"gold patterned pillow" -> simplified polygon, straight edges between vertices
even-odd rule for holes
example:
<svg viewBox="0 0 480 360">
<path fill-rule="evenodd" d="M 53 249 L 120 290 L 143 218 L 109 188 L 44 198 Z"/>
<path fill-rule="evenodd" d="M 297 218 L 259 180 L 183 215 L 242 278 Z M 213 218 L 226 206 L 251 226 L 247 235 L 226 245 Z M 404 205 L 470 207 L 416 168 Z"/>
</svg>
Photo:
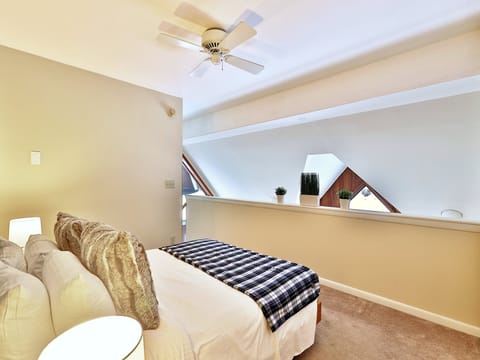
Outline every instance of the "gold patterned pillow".
<svg viewBox="0 0 480 360">
<path fill-rule="evenodd" d="M 61 212 L 57 212 L 57 222 L 55 223 L 54 230 L 56 242 L 60 250 L 68 250 L 75 254 L 78 257 L 80 257 L 80 237 L 84 226 L 88 221 L 71 215 L 67 213 Z"/>
<path fill-rule="evenodd" d="M 156 329 L 159 325 L 158 305 L 153 286 L 153 282 L 148 261 L 144 247 L 136 237 L 129 232 L 119 231 L 108 225 L 95 222 L 89 222 L 83 225 L 80 242 L 81 249 L 80 258 L 85 267 L 101 279 L 111 296 L 118 314 L 134 317 L 142 324 L 143 329 Z"/>
</svg>

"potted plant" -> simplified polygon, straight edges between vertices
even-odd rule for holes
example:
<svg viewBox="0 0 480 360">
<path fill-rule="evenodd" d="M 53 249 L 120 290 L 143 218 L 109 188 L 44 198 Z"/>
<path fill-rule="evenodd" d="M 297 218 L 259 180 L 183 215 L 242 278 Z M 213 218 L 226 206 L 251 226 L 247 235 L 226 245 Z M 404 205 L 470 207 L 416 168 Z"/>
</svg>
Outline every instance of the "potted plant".
<svg viewBox="0 0 480 360">
<path fill-rule="evenodd" d="M 287 191 L 284 187 L 280 186 L 275 189 L 275 193 L 277 197 L 277 202 L 279 203 L 283 203 L 284 199 L 284 195 L 288 192 Z"/>
<path fill-rule="evenodd" d="M 338 193 L 337 192 L 340 204 L 340 208 L 344 209 L 348 209 L 349 208 L 349 204 L 352 197 L 352 193 L 350 190 L 346 189 L 341 189 Z"/>
<path fill-rule="evenodd" d="M 301 173 L 301 178 L 300 205 L 307 206 L 311 206 L 315 207 L 319 206 L 319 177 L 318 173 Z"/>
</svg>

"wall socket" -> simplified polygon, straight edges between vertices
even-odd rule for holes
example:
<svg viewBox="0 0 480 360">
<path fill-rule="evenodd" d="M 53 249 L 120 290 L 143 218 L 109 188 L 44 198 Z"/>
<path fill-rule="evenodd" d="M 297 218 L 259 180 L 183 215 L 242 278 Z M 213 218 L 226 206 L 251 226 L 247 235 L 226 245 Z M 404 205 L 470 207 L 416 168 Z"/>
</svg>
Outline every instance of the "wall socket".
<svg viewBox="0 0 480 360">
<path fill-rule="evenodd" d="M 165 183 L 165 188 L 168 189 L 174 189 L 175 187 L 175 180 L 167 179 L 166 181 L 165 179 L 164 185 Z"/>
</svg>

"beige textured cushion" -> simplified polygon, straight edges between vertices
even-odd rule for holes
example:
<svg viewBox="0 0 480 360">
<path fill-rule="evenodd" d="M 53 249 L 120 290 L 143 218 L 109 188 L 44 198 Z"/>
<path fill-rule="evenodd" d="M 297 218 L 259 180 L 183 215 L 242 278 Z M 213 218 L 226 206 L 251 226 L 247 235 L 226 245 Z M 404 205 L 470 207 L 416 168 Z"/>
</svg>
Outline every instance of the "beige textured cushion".
<svg viewBox="0 0 480 360">
<path fill-rule="evenodd" d="M 153 286 L 153 282 L 147 257 L 143 246 L 134 235 L 124 231 L 118 231 L 108 225 L 92 222 L 85 225 L 81 237 L 81 261 L 87 268 L 101 279 L 109 291 L 118 314 L 134 317 L 141 323 L 144 329 L 156 329 L 159 324 L 158 305 Z"/>
<path fill-rule="evenodd" d="M 116 314 L 112 300 L 107 290 L 100 279 L 91 273 L 83 266 L 75 255 L 68 251 L 52 250 L 45 258 L 43 269 L 42 278 L 50 296 L 51 311 L 55 333 L 58 335 L 72 327 L 80 323 L 94 318 Z"/>
<path fill-rule="evenodd" d="M 34 276 L 0 262 L 0 359 L 5 360 L 36 360 L 42 350 L 55 336 L 52 324 L 48 294 L 42 282 Z"/>
<path fill-rule="evenodd" d="M 58 249 L 57 245 L 46 237 L 45 235 L 31 235 L 28 240 L 25 246 L 25 258 L 27 266 L 27 270 L 30 274 L 34 275 L 40 279 L 42 279 L 42 271 L 44 259 L 45 257 L 50 251 Z"/>
<path fill-rule="evenodd" d="M 68 250 L 75 254 L 78 257 L 80 257 L 80 239 L 83 228 L 88 221 L 63 212 L 57 212 L 57 222 L 55 223 L 54 230 L 56 241 L 60 250 Z"/>
<path fill-rule="evenodd" d="M 8 265 L 12 266 L 22 271 L 26 271 L 26 264 L 22 248 L 18 245 L 1 237 L 0 238 L 0 261 L 2 261 Z"/>
</svg>

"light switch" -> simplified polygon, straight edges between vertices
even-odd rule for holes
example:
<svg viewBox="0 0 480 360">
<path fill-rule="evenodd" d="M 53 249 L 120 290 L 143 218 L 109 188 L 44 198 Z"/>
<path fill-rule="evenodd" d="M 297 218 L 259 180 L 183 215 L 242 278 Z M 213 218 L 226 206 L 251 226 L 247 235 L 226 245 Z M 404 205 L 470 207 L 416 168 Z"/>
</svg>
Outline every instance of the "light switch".
<svg viewBox="0 0 480 360">
<path fill-rule="evenodd" d="M 175 181 L 173 180 L 168 179 L 166 180 L 165 181 L 165 188 L 168 189 L 174 189 L 175 187 Z"/>
<path fill-rule="evenodd" d="M 31 165 L 40 165 L 41 161 L 41 155 L 40 151 L 31 151 Z"/>
</svg>

